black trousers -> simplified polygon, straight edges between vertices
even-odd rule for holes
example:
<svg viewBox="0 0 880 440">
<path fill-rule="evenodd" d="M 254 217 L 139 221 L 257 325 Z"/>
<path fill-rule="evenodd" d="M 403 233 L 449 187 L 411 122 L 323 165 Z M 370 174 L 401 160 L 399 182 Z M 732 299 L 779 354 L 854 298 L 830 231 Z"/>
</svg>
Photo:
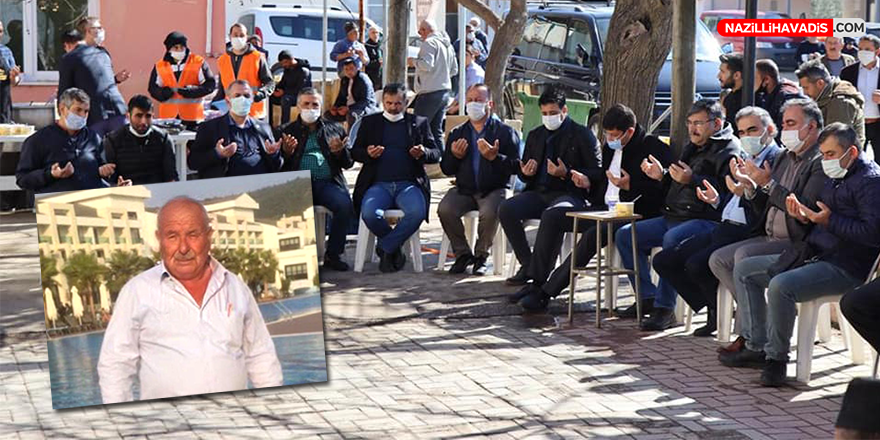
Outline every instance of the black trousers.
<svg viewBox="0 0 880 440">
<path fill-rule="evenodd" d="M 579 229 L 582 233 L 581 237 L 573 251 L 577 262 L 578 266 L 586 266 L 596 254 L 597 232 L 601 235 L 602 245 L 607 247 L 609 238 L 607 236 L 607 226 L 603 225 L 602 230 L 598 232 L 595 222 L 586 222 L 582 220 L 579 223 Z M 549 295 L 554 297 L 559 295 L 570 283 L 571 265 L 571 255 L 569 255 L 562 264 L 553 271 L 545 283 L 543 279 L 535 279 L 536 285 L 541 285 L 543 291 Z M 629 223 L 619 222 L 612 225 L 612 241 L 618 229 Z M 582 225 L 587 226 L 586 223 L 593 223 L 585 229 L 581 229 Z"/>
<path fill-rule="evenodd" d="M 841 311 L 848 321 L 863 338 L 876 350 L 880 351 L 880 279 L 877 279 L 850 292 L 844 295 L 840 302 Z"/>
<path fill-rule="evenodd" d="M 503 201 L 499 207 L 499 217 L 500 223 L 519 262 L 526 270 L 530 270 L 533 259 L 523 224 L 527 220 L 540 218 L 541 222 L 535 244 L 536 252 L 541 251 L 544 258 L 551 258 L 555 261 L 558 254 L 564 232 L 571 230 L 572 220 L 564 215 L 567 211 L 583 210 L 585 206 L 585 201 L 562 192 L 547 192 L 536 190 L 524 192 Z M 552 262 L 550 267 L 540 269 L 545 272 L 544 277 L 552 268 Z M 564 229 L 555 230 L 560 227 Z"/>
<path fill-rule="evenodd" d="M 748 238 L 750 227 L 727 222 L 722 222 L 714 230 L 688 238 L 675 247 L 661 251 L 653 259 L 653 267 L 661 278 L 669 282 L 694 311 L 698 311 L 707 306 L 713 311 L 717 306 L 717 297 L 718 279 L 714 276 L 709 267 L 709 258 L 714 251 L 722 247 Z"/>
<path fill-rule="evenodd" d="M 871 144 L 872 148 L 874 152 L 874 160 L 880 165 L 880 121 L 876 121 L 874 122 L 865 124 L 865 132 L 866 142 Z M 863 145 L 863 150 L 867 150 L 867 145 Z"/>
</svg>

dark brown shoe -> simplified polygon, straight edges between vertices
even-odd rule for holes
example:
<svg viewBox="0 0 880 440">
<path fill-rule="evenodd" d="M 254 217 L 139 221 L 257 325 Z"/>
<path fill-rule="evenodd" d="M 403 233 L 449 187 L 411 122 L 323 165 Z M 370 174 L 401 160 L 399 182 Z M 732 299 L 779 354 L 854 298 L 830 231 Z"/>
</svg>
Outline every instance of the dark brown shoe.
<svg viewBox="0 0 880 440">
<path fill-rule="evenodd" d="M 745 347 L 746 340 L 740 335 L 736 340 L 727 346 L 719 347 L 715 350 L 719 353 L 727 352 L 732 353 L 742 351 Z"/>
</svg>

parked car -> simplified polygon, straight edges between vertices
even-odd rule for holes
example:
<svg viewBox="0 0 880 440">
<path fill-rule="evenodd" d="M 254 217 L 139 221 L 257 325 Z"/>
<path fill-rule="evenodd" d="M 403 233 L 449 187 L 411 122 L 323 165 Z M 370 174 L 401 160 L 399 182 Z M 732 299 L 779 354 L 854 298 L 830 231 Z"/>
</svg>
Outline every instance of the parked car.
<svg viewBox="0 0 880 440">
<path fill-rule="evenodd" d="M 574 4 L 556 4 L 530 8 L 522 40 L 509 59 L 506 81 L 533 83 L 540 90 L 544 85 L 551 84 L 561 87 L 569 98 L 584 100 L 600 101 L 599 93 L 602 74 L 602 60 L 609 24 L 614 8 L 606 5 Z M 720 63 L 719 57 L 722 53 L 718 43 L 702 22 L 697 21 L 696 46 L 696 90 L 700 97 L 718 99 L 721 91 L 716 78 Z M 671 104 L 672 57 L 671 51 L 660 71 L 655 95 L 654 120 L 658 118 Z M 667 134 L 669 123 L 667 118 L 654 133 Z M 595 117 L 590 117 L 591 128 L 597 129 L 598 122 Z"/>
<path fill-rule="evenodd" d="M 780 68 L 794 70 L 800 62 L 796 58 L 798 44 L 804 39 L 800 37 L 756 37 L 756 44 L 757 58 L 766 58 L 773 59 Z M 730 44 L 730 52 L 744 52 L 744 37 L 727 37 L 719 35 L 717 27 L 720 20 L 725 19 L 740 19 L 745 18 L 745 10 L 709 10 L 701 13 L 700 17 L 722 46 Z M 789 19 L 789 15 L 779 12 L 771 11 L 763 12 L 758 11 L 758 19 Z"/>
<path fill-rule="evenodd" d="M 261 37 L 264 49 L 269 52 L 269 63 L 273 64 L 281 50 L 288 50 L 293 57 L 307 59 L 313 71 L 321 71 L 323 61 L 322 54 L 324 50 L 322 42 L 323 18 L 323 9 L 294 5 L 292 6 L 267 6 L 243 11 L 237 21 L 247 26 L 250 32 Z M 357 15 L 336 7 L 328 7 L 327 48 L 323 55 L 327 60 L 327 70 L 335 72 L 337 68 L 337 61 L 330 59 L 329 54 L 334 44 L 344 37 L 344 26 L 346 22 L 357 21 Z M 382 30 L 371 19 L 365 19 L 365 35 L 372 26 Z"/>
</svg>

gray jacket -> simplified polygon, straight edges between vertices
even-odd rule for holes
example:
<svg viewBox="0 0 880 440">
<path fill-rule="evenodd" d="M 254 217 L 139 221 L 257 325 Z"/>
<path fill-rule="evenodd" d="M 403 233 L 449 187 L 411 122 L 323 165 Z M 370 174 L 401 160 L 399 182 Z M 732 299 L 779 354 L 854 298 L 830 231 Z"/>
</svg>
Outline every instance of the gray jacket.
<svg viewBox="0 0 880 440">
<path fill-rule="evenodd" d="M 450 90 L 452 86 L 450 78 L 458 72 L 458 66 L 455 56 L 448 39 L 438 33 L 434 33 L 421 43 L 420 51 L 415 61 L 416 76 L 415 81 L 415 93 L 422 94 L 443 90 Z"/>
</svg>

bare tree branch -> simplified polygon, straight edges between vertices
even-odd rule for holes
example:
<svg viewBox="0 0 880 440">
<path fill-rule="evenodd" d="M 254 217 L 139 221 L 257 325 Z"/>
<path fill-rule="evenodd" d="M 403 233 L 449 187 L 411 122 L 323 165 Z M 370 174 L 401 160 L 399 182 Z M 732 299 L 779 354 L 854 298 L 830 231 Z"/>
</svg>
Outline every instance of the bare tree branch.
<svg viewBox="0 0 880 440">
<path fill-rule="evenodd" d="M 479 0 L 457 0 L 455 1 L 467 9 L 471 11 L 482 19 L 490 27 L 497 32 L 499 28 L 503 25 L 502 20 L 498 15 L 494 13 L 488 5 Z"/>
</svg>

